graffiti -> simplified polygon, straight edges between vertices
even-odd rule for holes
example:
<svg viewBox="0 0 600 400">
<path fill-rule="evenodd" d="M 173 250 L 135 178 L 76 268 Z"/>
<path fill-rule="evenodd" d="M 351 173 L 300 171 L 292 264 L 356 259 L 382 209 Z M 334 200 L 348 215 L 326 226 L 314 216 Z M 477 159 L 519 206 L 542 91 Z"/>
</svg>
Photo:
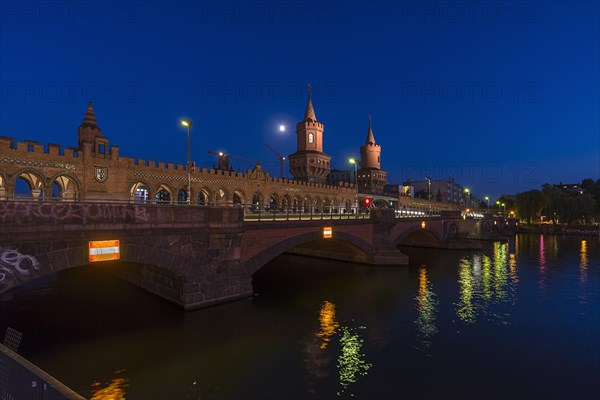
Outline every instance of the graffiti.
<svg viewBox="0 0 600 400">
<path fill-rule="evenodd" d="M 134 205 L 94 204 L 71 204 L 60 203 L 52 204 L 36 202 L 24 202 L 20 203 L 8 202 L 4 202 L 0 204 L 0 222 L 5 223 L 21 224 L 30 222 L 38 224 L 51 223 L 66 223 L 75 224 L 98 223 L 140 223 L 149 221 L 149 216 L 145 207 Z"/>
<path fill-rule="evenodd" d="M 33 270 L 40 270 L 40 263 L 36 257 L 20 253 L 17 250 L 0 248 L 0 284 L 5 280 L 7 276 L 11 276 L 14 278 L 15 273 L 16 273 L 22 276 L 29 276 Z"/>
</svg>

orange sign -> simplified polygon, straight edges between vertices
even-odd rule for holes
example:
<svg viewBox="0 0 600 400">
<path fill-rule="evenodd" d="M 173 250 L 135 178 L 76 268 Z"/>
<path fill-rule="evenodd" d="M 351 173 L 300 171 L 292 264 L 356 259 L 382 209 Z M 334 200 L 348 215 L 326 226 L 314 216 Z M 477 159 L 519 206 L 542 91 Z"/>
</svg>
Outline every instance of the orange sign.
<svg viewBox="0 0 600 400">
<path fill-rule="evenodd" d="M 323 230 L 323 238 L 332 238 L 332 227 L 324 227 Z"/>
<path fill-rule="evenodd" d="M 103 241 L 89 241 L 89 261 L 94 262 L 112 260 L 116 260 L 120 258 L 120 247 L 119 240 L 107 240 Z"/>
</svg>

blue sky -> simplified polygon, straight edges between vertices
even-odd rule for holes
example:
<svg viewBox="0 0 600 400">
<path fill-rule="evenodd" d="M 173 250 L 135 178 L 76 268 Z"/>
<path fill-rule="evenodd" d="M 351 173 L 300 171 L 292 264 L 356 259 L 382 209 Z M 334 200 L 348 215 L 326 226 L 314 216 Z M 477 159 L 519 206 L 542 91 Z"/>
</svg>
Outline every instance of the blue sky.
<svg viewBox="0 0 600 400">
<path fill-rule="evenodd" d="M 77 145 L 77 131 L 89 99 L 93 100 L 98 122 L 111 144 L 119 146 L 122 156 L 151 160 L 186 163 L 186 131 L 177 123 L 182 116 L 192 119 L 192 159 L 207 166 L 215 162 L 207 150 L 219 150 L 263 162 L 265 168 L 278 175 L 277 156 L 265 147 L 267 142 L 285 156 L 295 151 L 295 125 L 303 116 L 307 94 L 306 83 L 312 83 L 317 119 L 325 124 L 324 147 L 336 168 L 348 168 L 347 157 L 357 156 L 367 134 L 368 114 L 372 114 L 375 139 L 382 147 L 382 167 L 388 171 L 390 183 L 427 176 L 442 179 L 450 175 L 481 197 L 528 190 L 547 182 L 574 182 L 586 177 L 600 178 L 599 2 L 332 2 L 161 2 L 0 2 L 0 135 L 68 146 Z M 282 134 L 277 129 L 281 123 L 289 128 Z M 234 166 L 246 169 L 248 163 L 236 162 Z"/>
</svg>

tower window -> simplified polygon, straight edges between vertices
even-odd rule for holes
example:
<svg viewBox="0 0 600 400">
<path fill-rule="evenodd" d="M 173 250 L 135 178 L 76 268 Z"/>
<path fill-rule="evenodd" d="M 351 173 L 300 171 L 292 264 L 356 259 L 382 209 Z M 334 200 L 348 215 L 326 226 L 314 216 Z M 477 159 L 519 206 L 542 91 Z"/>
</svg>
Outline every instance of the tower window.
<svg viewBox="0 0 600 400">
<path fill-rule="evenodd" d="M 313 142 L 314 144 L 314 135 L 313 133 L 309 133 L 308 138 L 308 143 L 312 144 Z"/>
</svg>

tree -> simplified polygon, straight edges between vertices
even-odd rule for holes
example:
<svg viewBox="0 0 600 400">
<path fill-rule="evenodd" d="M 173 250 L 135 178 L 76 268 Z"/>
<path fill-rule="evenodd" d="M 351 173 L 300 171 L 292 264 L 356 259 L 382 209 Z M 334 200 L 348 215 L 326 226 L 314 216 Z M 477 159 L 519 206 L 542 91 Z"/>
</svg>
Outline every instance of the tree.
<svg viewBox="0 0 600 400">
<path fill-rule="evenodd" d="M 529 224 L 534 220 L 539 219 L 544 203 L 544 199 L 541 191 L 537 190 L 530 190 L 530 191 L 518 193 L 516 197 L 515 206 L 517 214 L 519 218 L 527 220 Z"/>
</svg>

